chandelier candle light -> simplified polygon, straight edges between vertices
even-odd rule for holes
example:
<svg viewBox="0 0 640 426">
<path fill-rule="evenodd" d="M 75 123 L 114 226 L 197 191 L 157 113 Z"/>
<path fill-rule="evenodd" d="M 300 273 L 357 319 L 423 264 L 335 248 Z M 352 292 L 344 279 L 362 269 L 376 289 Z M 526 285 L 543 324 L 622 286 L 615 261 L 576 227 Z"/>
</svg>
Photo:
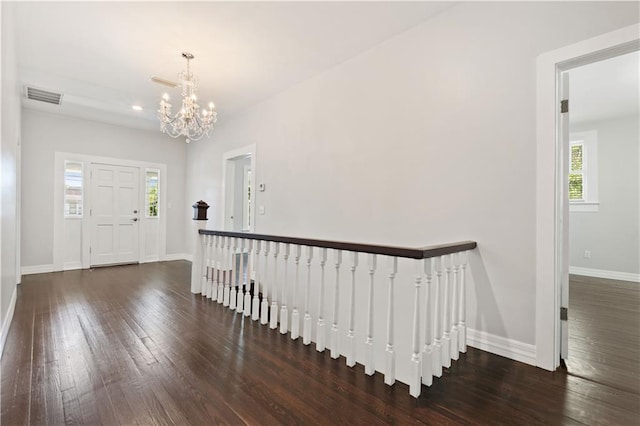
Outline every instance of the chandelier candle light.
<svg viewBox="0 0 640 426">
<path fill-rule="evenodd" d="M 165 93 L 160 102 L 160 107 L 158 111 L 158 117 L 160 121 L 160 127 L 161 131 L 174 138 L 182 136 L 186 137 L 186 143 L 199 140 L 205 135 L 208 136 L 217 119 L 217 112 L 214 110 L 215 106 L 213 102 L 209 102 L 209 108 L 201 111 L 197 102 L 196 89 L 197 80 L 194 76 L 189 67 L 189 61 L 195 57 L 192 54 L 184 51 L 181 56 L 186 59 L 187 63 L 186 71 L 181 72 L 178 76 L 179 84 L 182 89 L 182 109 L 172 117 L 171 109 L 172 105 L 169 101 L 169 96 Z"/>
</svg>

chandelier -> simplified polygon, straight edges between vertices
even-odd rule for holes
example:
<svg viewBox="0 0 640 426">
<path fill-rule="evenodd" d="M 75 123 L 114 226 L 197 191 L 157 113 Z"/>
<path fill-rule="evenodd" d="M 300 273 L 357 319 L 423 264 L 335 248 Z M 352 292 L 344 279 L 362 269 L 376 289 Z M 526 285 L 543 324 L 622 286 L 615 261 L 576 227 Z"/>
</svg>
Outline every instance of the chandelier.
<svg viewBox="0 0 640 426">
<path fill-rule="evenodd" d="M 158 117 L 160 121 L 160 130 L 173 138 L 186 137 L 186 143 L 199 140 L 204 136 L 208 136 L 216 121 L 217 114 L 214 103 L 210 102 L 207 109 L 201 110 L 197 102 L 196 89 L 197 80 L 194 76 L 189 67 L 189 61 L 195 58 L 193 54 L 184 51 L 181 56 L 186 59 L 187 63 L 186 70 L 178 74 L 179 83 L 178 84 L 182 89 L 182 107 L 179 112 L 172 116 L 171 110 L 172 106 L 169 100 L 169 96 L 165 93 L 160 102 L 160 107 L 158 111 Z"/>
</svg>

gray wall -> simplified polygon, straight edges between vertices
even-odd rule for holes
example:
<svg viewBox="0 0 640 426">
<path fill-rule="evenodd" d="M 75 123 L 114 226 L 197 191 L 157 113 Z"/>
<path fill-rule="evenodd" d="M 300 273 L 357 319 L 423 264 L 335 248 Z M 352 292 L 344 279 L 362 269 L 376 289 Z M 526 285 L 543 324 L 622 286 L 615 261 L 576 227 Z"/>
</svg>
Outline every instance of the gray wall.
<svg viewBox="0 0 640 426">
<path fill-rule="evenodd" d="M 570 266 L 577 267 L 636 274 L 640 274 L 640 138 L 639 131 L 640 121 L 637 116 L 620 119 L 579 124 L 571 127 L 572 132 L 596 130 L 598 134 L 598 168 L 599 212 L 570 212 Z M 589 259 L 584 258 L 585 249 L 592 253 Z"/>
<path fill-rule="evenodd" d="M 323 73 L 294 86 L 221 123 L 208 143 L 189 145 L 188 199 L 203 199 L 215 206 L 221 203 L 222 153 L 256 143 L 255 183 L 266 183 L 266 192 L 256 192 L 256 206 L 264 205 L 266 214 L 256 216 L 256 232 L 316 238 L 416 246 L 470 239 L 478 241 L 479 249 L 471 260 L 472 279 L 468 288 L 468 327 L 518 342 L 535 345 L 536 245 L 536 116 L 536 60 L 539 54 L 638 22 L 638 3 L 508 2 L 472 2 L 458 4 L 428 20 Z M 223 217 L 214 208 L 207 227 L 220 228 Z M 411 304 L 399 296 L 398 301 L 408 313 Z"/>
<path fill-rule="evenodd" d="M 167 254 L 185 253 L 185 225 L 191 209 L 184 197 L 186 158 L 186 145 L 183 141 L 172 139 L 158 132 L 128 128 L 23 108 L 22 117 L 23 150 L 22 157 L 22 176 L 23 180 L 22 215 L 23 230 L 22 239 L 22 266 L 49 265 L 53 263 L 53 206 L 54 152 L 65 152 L 161 163 L 167 164 L 167 176 L 163 177 L 167 190 Z"/>
<path fill-rule="evenodd" d="M 6 322 L 12 296 L 20 279 L 18 264 L 20 260 L 17 251 L 19 236 L 19 213 L 18 206 L 20 185 L 19 178 L 20 165 L 19 161 L 20 149 L 19 145 L 20 137 L 20 94 L 17 79 L 16 56 L 11 15 L 11 4 L 3 1 L 0 5 L 1 15 L 1 111 L 0 148 L 1 152 L 0 179 L 1 190 L 0 221 L 0 276 L 0 326 L 4 337 L 9 329 L 4 329 L 10 322 Z"/>
</svg>

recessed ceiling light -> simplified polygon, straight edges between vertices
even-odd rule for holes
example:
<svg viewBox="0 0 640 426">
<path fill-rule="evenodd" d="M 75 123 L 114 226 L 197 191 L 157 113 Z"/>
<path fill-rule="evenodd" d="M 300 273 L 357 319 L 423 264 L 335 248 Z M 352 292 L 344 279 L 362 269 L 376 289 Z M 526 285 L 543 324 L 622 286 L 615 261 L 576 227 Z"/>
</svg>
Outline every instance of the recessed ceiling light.
<svg viewBox="0 0 640 426">
<path fill-rule="evenodd" d="M 137 111 L 141 111 L 144 109 L 141 106 L 137 105 L 133 105 L 132 108 L 133 110 Z"/>
</svg>

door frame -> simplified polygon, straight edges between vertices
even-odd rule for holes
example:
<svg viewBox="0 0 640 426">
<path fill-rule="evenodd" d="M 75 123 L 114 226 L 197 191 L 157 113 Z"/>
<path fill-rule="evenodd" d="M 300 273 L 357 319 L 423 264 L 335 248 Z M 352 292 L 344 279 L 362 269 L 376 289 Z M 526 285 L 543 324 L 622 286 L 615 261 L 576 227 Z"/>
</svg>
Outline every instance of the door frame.
<svg viewBox="0 0 640 426">
<path fill-rule="evenodd" d="M 84 213 L 82 218 L 66 220 L 81 220 L 81 259 L 79 263 L 65 264 L 65 220 L 63 212 L 64 208 L 64 161 L 71 161 L 81 162 L 83 166 L 83 211 L 88 212 L 91 205 L 91 182 L 89 174 L 92 163 L 96 163 L 139 168 L 139 194 L 141 210 L 139 225 L 138 253 L 140 263 L 165 260 L 166 256 L 167 199 L 166 194 L 167 188 L 166 175 L 167 166 L 163 164 L 109 157 L 105 157 L 74 153 L 56 152 L 54 158 L 54 184 L 53 193 L 54 197 L 53 228 L 53 270 L 58 271 L 90 268 L 90 216 Z M 158 256 L 150 257 L 143 255 L 147 253 L 146 240 L 146 232 L 147 220 L 144 215 L 145 179 L 145 169 L 158 169 L 162 180 L 160 185 L 159 206 L 161 212 L 158 218 L 152 220 L 159 220 L 157 247 Z"/>
<path fill-rule="evenodd" d="M 560 365 L 561 329 L 560 319 L 561 285 L 563 279 L 562 266 L 569 261 L 562 249 L 569 243 L 564 233 L 562 218 L 568 211 L 567 194 L 563 184 L 565 170 L 561 163 L 564 144 L 570 141 L 562 141 L 560 125 L 560 73 L 576 67 L 607 59 L 640 49 L 640 24 L 635 24 L 540 55 L 537 60 L 537 113 L 536 152 L 536 312 L 535 325 L 536 347 L 536 366 L 553 371 Z"/>
<path fill-rule="evenodd" d="M 256 226 L 255 220 L 256 216 L 255 211 L 257 191 L 255 191 L 256 175 L 256 145 L 252 144 L 246 146 L 225 152 L 222 156 L 222 174 L 221 209 L 223 216 L 222 226 L 224 230 L 230 230 L 232 227 L 227 209 L 234 204 L 233 199 L 227 200 L 229 194 L 233 195 L 233 189 L 227 179 L 227 167 L 228 161 L 243 157 L 250 156 L 251 164 L 253 186 L 252 195 L 252 200 L 254 208 L 251 211 L 251 226 L 249 232 L 255 232 Z M 231 189 L 230 193 L 227 192 Z"/>
</svg>

